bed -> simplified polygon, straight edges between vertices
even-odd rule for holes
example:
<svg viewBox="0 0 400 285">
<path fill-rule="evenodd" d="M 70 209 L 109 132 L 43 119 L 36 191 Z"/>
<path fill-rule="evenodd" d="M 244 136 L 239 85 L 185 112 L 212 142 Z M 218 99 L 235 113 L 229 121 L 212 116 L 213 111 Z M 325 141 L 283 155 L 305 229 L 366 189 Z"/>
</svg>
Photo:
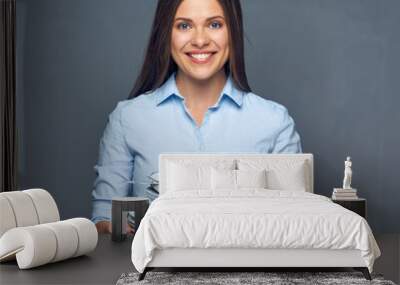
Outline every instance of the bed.
<svg viewBox="0 0 400 285">
<path fill-rule="evenodd" d="M 165 153 L 159 155 L 159 196 L 151 205 L 141 222 L 133 240 L 131 256 L 133 264 L 140 274 L 139 280 L 143 279 L 148 271 L 155 268 L 188 267 L 233 267 L 241 270 L 245 268 L 288 267 L 350 267 L 362 271 L 366 279 L 371 279 L 370 275 L 375 259 L 381 255 L 371 230 L 365 219 L 333 202 L 328 198 L 314 193 L 313 172 L 313 154 L 178 153 Z"/>
</svg>

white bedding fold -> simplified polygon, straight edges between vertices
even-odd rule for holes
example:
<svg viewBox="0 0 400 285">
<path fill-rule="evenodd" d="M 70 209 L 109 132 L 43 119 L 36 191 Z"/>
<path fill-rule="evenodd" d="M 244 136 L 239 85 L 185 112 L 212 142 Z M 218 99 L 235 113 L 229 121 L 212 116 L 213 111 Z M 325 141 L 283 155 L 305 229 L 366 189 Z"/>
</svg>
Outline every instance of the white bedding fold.
<svg viewBox="0 0 400 285">
<path fill-rule="evenodd" d="M 369 226 L 365 219 L 354 213 L 334 203 L 326 197 L 310 193 L 295 191 L 278 191 L 254 189 L 241 190 L 239 191 L 221 191 L 217 193 L 193 191 L 172 192 L 162 195 L 152 203 L 141 223 L 134 238 L 132 245 L 132 261 L 136 269 L 141 273 L 152 258 L 154 249 L 176 248 L 269 248 L 336 249 L 359 249 L 367 266 L 372 273 L 374 260 L 380 256 L 380 252 Z"/>
</svg>

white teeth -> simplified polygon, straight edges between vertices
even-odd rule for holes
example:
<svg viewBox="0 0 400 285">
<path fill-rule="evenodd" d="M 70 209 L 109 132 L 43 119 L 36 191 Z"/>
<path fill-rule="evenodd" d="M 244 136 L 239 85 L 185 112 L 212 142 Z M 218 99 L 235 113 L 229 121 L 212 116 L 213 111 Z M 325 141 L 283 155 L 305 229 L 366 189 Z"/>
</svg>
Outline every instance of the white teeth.
<svg viewBox="0 0 400 285">
<path fill-rule="evenodd" d="M 211 56 L 211 53 L 207 53 L 205 54 L 190 54 L 191 56 L 197 59 L 203 60 Z"/>
</svg>

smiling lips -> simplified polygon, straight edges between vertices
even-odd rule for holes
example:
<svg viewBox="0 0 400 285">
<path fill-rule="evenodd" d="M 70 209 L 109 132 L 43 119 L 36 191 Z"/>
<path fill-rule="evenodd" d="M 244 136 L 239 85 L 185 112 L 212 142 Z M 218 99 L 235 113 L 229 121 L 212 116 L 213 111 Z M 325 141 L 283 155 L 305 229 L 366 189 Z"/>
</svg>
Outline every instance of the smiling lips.
<svg viewBox="0 0 400 285">
<path fill-rule="evenodd" d="M 204 64 L 209 62 L 212 57 L 216 52 L 203 52 L 199 53 L 197 52 L 194 52 L 190 53 L 186 53 L 192 61 L 193 62 L 199 64 Z"/>
</svg>

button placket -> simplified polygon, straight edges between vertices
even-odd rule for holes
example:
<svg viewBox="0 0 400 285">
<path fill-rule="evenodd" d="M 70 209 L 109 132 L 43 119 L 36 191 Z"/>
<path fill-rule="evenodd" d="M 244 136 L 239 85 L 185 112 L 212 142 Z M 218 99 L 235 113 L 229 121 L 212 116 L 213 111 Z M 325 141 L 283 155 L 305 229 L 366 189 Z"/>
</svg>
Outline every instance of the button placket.
<svg viewBox="0 0 400 285">
<path fill-rule="evenodd" d="M 201 127 L 197 127 L 197 125 L 195 130 L 197 139 L 198 147 L 198 151 L 204 151 L 204 142 L 203 137 L 201 131 Z"/>
<path fill-rule="evenodd" d="M 199 127 L 197 127 L 199 142 L 199 151 L 203 151 L 205 150 L 205 146 L 204 137 L 202 133 L 202 132 L 207 124 L 209 120 L 209 118 L 213 110 L 214 109 L 209 108 L 206 112 L 201 126 Z"/>
<path fill-rule="evenodd" d="M 205 147 L 204 138 L 202 134 L 202 130 L 209 120 L 209 117 L 211 113 L 215 108 L 214 106 L 209 108 L 208 109 L 205 114 L 201 126 L 198 126 L 195 120 L 187 108 L 185 104 L 184 98 L 181 102 L 184 110 L 187 116 L 189 117 L 192 124 L 193 125 L 196 138 L 197 139 L 198 151 L 204 151 Z"/>
</svg>

